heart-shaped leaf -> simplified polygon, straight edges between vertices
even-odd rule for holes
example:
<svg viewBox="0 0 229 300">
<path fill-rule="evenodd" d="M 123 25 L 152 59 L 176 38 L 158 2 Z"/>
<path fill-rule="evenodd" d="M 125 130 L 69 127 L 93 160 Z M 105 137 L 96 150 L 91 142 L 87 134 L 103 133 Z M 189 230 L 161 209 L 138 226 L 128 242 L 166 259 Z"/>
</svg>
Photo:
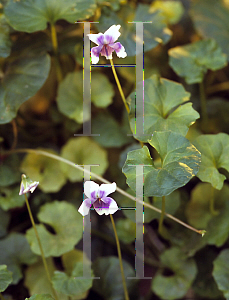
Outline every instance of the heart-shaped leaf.
<svg viewBox="0 0 229 300">
<path fill-rule="evenodd" d="M 29 298 L 24 299 L 26 300 L 54 300 L 54 299 L 51 295 L 47 294 L 37 294 L 32 296 Z"/>
<path fill-rule="evenodd" d="M 46 257 L 53 256 L 59 256 L 66 252 L 72 250 L 82 237 L 83 232 L 82 227 L 82 218 L 73 205 L 64 201 L 54 201 L 54 202 L 46 204 L 42 206 L 38 216 L 39 221 L 49 225 L 55 230 L 55 234 L 50 233 L 43 224 L 36 225 L 43 248 Z M 29 242 L 31 246 L 32 251 L 37 254 L 41 255 L 39 245 L 37 241 L 35 233 L 33 227 L 26 231 L 26 237 Z"/>
<path fill-rule="evenodd" d="M 181 84 L 165 79 L 160 78 L 155 75 L 145 81 L 144 86 L 144 134 L 142 133 L 135 135 L 138 140 L 145 142 L 152 137 L 154 131 L 170 130 L 181 134 L 185 136 L 190 125 L 191 125 L 199 118 L 199 114 L 192 107 L 192 103 L 184 103 L 189 100 L 190 94 L 186 92 Z M 134 133 L 136 124 L 138 124 L 138 119 L 142 122 L 143 115 L 139 115 L 138 110 L 135 113 L 135 100 L 135 91 L 130 96 L 130 124 L 132 132 Z"/>
<path fill-rule="evenodd" d="M 0 292 L 3 292 L 9 285 L 12 281 L 12 272 L 11 272 L 7 270 L 7 266 L 5 265 L 0 265 Z"/>
<path fill-rule="evenodd" d="M 164 17 L 160 15 L 160 11 L 150 12 L 150 6 L 143 4 L 139 4 L 136 10 L 134 6 L 128 4 L 122 7 L 118 14 L 108 8 L 104 8 L 98 23 L 96 25 L 99 31 L 104 32 L 111 26 L 115 24 L 121 24 L 121 35 L 119 40 L 124 47 L 129 57 L 130 56 L 135 56 L 136 52 L 136 43 L 135 39 L 136 33 L 136 24 L 132 24 L 127 22 L 153 22 L 149 24 L 145 23 L 144 26 L 144 51 L 148 51 L 154 48 L 159 44 L 163 44 L 167 43 L 170 39 L 172 34 L 171 30 L 168 28 L 164 20 Z"/>
<path fill-rule="evenodd" d="M 17 154 L 12 154 L 5 159 L 0 161 L 0 186 L 8 186 L 17 182 L 20 182 L 21 178 L 21 174 L 19 170 L 20 162 L 20 160 Z"/>
<path fill-rule="evenodd" d="M 91 116 L 90 115 L 86 115 L 86 111 L 83 111 L 83 72 L 75 72 L 73 73 L 69 73 L 65 78 L 60 84 L 58 91 L 57 100 L 58 107 L 60 112 L 61 112 L 66 116 L 74 120 L 79 123 L 89 120 Z M 98 107 L 107 107 L 112 103 L 112 99 L 114 95 L 113 87 L 105 75 L 101 74 L 97 72 L 93 72 L 91 84 L 91 101 Z"/>
<path fill-rule="evenodd" d="M 191 10 L 190 12 L 196 28 L 204 37 L 211 38 L 215 39 L 220 47 L 222 48 L 223 52 L 229 56 L 229 32 L 228 25 L 229 11 L 229 7 L 227 1 L 221 0 L 197 0 L 192 2 Z"/>
<path fill-rule="evenodd" d="M 162 273 L 163 269 L 160 269 L 156 274 L 153 280 L 152 285 L 152 290 L 159 296 L 163 299 L 167 299 L 170 300 L 182 298 L 186 294 L 192 283 L 195 277 L 197 272 L 197 268 L 194 259 L 186 257 L 179 248 L 173 247 L 163 252 L 160 258 L 163 265 L 173 271 L 174 274 L 171 276 L 164 276 Z"/>
<path fill-rule="evenodd" d="M 20 105 L 30 98 L 41 88 L 48 76 L 50 68 L 50 57 L 46 54 L 35 57 L 19 58 L 19 59 L 10 64 L 2 81 L 0 85 L 0 124 L 8 123 L 15 117 Z"/>
<path fill-rule="evenodd" d="M 213 39 L 204 40 L 198 41 L 188 45 L 175 47 L 169 50 L 169 57 L 170 55 L 169 64 L 179 76 L 184 77 L 188 84 L 199 83 L 203 81 L 204 76 L 208 69 L 215 71 L 222 68 L 227 65 L 227 55 L 223 54 L 221 49 Z"/>
<path fill-rule="evenodd" d="M 63 19 L 71 23 L 88 18 L 93 14 L 96 7 L 94 0 L 67 0 L 63 1 L 53 0 L 27 0 L 19 1 L 9 0 L 5 7 L 4 11 L 9 23 L 15 30 L 28 32 L 32 32 L 46 29 L 48 23 L 54 24 L 58 20 Z"/>
<path fill-rule="evenodd" d="M 136 165 L 145 165 L 144 170 L 144 195 L 160 197 L 168 195 L 172 192 L 180 187 L 185 185 L 192 177 L 196 175 L 199 169 L 201 154 L 186 138 L 179 134 L 169 131 L 165 131 L 163 132 L 154 132 L 152 139 L 149 141 L 150 145 L 154 147 L 160 156 L 161 160 L 161 168 L 156 168 L 153 163 L 149 150 L 146 146 L 139 150 L 130 151 L 127 156 L 127 159 L 123 167 L 123 172 L 127 178 L 127 184 L 136 192 L 136 180 L 138 180 L 138 173 L 136 176 Z"/>
<path fill-rule="evenodd" d="M 198 137 L 193 143 L 200 152 L 202 157 L 202 159 L 199 171 L 197 175 L 202 181 L 211 183 L 213 187 L 220 190 L 223 186 L 224 181 L 226 178 L 226 176 L 220 173 L 218 169 L 223 168 L 229 172 L 229 161 L 228 157 L 229 147 L 229 136 L 224 133 L 220 133 L 216 135 L 202 135 Z"/>
<path fill-rule="evenodd" d="M 25 197 L 19 195 L 19 189 L 20 191 L 19 184 L 18 186 L 10 187 L 0 187 L 0 207 L 4 210 L 8 210 L 12 208 L 18 207 L 22 207 L 24 205 L 25 201 Z"/>
</svg>

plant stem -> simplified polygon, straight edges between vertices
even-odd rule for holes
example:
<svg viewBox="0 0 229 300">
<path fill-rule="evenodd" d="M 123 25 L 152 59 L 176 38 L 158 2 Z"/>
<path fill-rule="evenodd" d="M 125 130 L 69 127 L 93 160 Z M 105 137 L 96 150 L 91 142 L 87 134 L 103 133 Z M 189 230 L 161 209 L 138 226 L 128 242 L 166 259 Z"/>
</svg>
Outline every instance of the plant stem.
<svg viewBox="0 0 229 300">
<path fill-rule="evenodd" d="M 17 125 L 15 120 L 14 118 L 11 122 L 13 131 L 13 134 L 14 138 L 13 143 L 11 147 L 11 151 L 12 150 L 16 147 L 18 138 L 18 132 Z"/>
<path fill-rule="evenodd" d="M 212 215 L 218 215 L 219 213 L 216 209 L 215 211 L 214 204 L 214 189 L 212 185 L 211 188 L 210 203 L 209 202 L 210 206 L 209 204 L 210 208 L 210 211 Z"/>
<path fill-rule="evenodd" d="M 47 264 L 44 253 L 40 239 L 38 234 L 34 220 L 30 207 L 28 199 L 26 195 L 27 194 L 23 194 L 25 195 L 25 199 L 28 211 L 32 225 L 34 229 L 35 233 L 39 246 L 43 263 L 46 273 L 47 276 L 51 286 L 51 288 L 55 298 L 56 299 L 58 300 L 58 297 L 56 292 L 52 285 L 51 276 L 50 276 Z"/>
<path fill-rule="evenodd" d="M 58 43 L 56 29 L 55 24 L 51 24 L 50 26 L 51 32 L 51 37 L 53 50 L 55 57 L 55 63 L 57 75 L 58 82 L 61 82 L 63 78 L 62 72 L 58 57 Z"/>
<path fill-rule="evenodd" d="M 2 155 L 6 155 L 14 153 L 32 153 L 34 154 L 46 156 L 64 163 L 73 167 L 81 171 L 83 171 L 87 173 L 91 176 L 102 182 L 107 184 L 111 184 L 111 182 L 96 174 L 87 170 L 80 166 L 66 159 L 54 154 L 41 150 L 25 148 L 21 149 L 18 149 L 6 151 L 2 153 Z M 149 208 L 159 213 L 163 212 L 159 209 L 148 203 L 144 202 L 137 198 L 129 194 L 120 188 L 118 186 L 115 190 L 124 196 L 132 200 L 133 201 L 140 203 Z M 197 233 L 202 235 L 203 234 L 203 230 L 198 230 L 173 216 L 171 214 L 165 213 L 165 217 L 166 216 L 185 227 Z"/>
<path fill-rule="evenodd" d="M 129 300 L 129 297 L 126 283 L 125 278 L 123 266 L 122 261 L 122 259 L 120 245 L 116 229 L 113 217 L 110 213 L 110 216 L 114 232 L 115 236 L 116 243 L 117 247 L 118 254 L 120 266 L 122 278 L 122 281 L 124 290 L 125 300 Z"/>
<path fill-rule="evenodd" d="M 206 97 L 204 85 L 203 81 L 199 83 L 200 98 L 201 106 L 201 114 L 203 129 L 205 129 L 207 125 L 208 121 L 207 110 L 206 104 L 207 105 L 206 101 Z"/>
<path fill-rule="evenodd" d="M 163 222 L 165 214 L 165 196 L 163 196 L 162 199 L 162 209 L 160 218 L 159 223 L 159 232 L 162 236 L 163 234 Z"/>
<path fill-rule="evenodd" d="M 113 61 L 111 58 L 110 61 L 112 69 L 117 85 L 118 88 L 122 99 L 128 114 L 129 114 L 130 111 L 125 98 L 121 85 L 119 80 L 114 66 Z"/>
<path fill-rule="evenodd" d="M 1 292 L 0 294 L 0 298 L 1 300 L 5 300 L 5 298 L 2 294 Z"/>
</svg>

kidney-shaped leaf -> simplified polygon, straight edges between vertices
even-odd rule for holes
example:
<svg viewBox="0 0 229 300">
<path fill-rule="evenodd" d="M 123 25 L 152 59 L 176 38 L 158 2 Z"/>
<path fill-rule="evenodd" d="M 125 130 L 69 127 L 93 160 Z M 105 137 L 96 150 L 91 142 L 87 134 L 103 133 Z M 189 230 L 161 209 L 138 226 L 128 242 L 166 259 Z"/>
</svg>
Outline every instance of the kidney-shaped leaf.
<svg viewBox="0 0 229 300">
<path fill-rule="evenodd" d="M 35 57 L 19 58 L 19 59 L 10 64 L 8 68 L 0 86 L 0 124 L 9 123 L 16 115 L 17 111 L 21 104 L 30 98 L 41 88 L 48 76 L 50 68 L 50 57 L 46 54 Z M 17 3 L 23 3 L 21 2 L 14 2 Z"/>
<path fill-rule="evenodd" d="M 202 40 L 188 45 L 175 47 L 169 50 L 169 57 L 170 55 L 169 64 L 179 76 L 184 77 L 188 84 L 199 83 L 203 81 L 204 75 L 207 71 L 209 69 L 214 71 L 222 68 L 227 65 L 227 55 L 223 54 L 221 49 L 213 39 L 209 39 L 205 40 Z"/>
<path fill-rule="evenodd" d="M 11 43 L 12 45 L 9 34 L 10 32 L 10 28 L 8 24 L 6 22 L 5 17 L 6 16 L 2 15 L 0 17 L 0 57 L 5 57 L 9 56 L 11 49 Z"/>
<path fill-rule="evenodd" d="M 29 245 L 24 235 L 17 233 L 12 233 L 6 238 L 1 240 L 0 243 L 0 264 L 6 264 L 9 271 L 10 270 L 13 274 L 13 284 L 17 284 L 19 280 L 23 277 L 21 269 L 21 265 L 26 264 L 32 264 L 36 261 L 37 257 L 31 252 Z"/>
<path fill-rule="evenodd" d="M 159 270 L 153 280 L 152 285 L 152 290 L 159 296 L 163 299 L 169 300 L 182 298 L 186 294 L 192 283 L 195 277 L 197 272 L 197 268 L 194 259 L 190 258 L 187 259 L 185 255 L 181 251 L 179 248 L 174 247 L 169 249 L 162 253 L 160 257 L 163 265 L 173 271 L 174 274 L 171 276 L 165 276 L 162 274 L 162 270 Z"/>
<path fill-rule="evenodd" d="M 81 166 L 86 165 L 99 165 L 97 166 L 92 166 L 90 170 L 98 175 L 102 175 L 105 171 L 108 165 L 107 154 L 106 150 L 100 147 L 98 144 L 88 137 L 79 137 L 75 138 L 69 139 L 67 143 L 63 147 L 61 151 L 61 155 L 62 157 L 71 161 Z M 63 171 L 69 179 L 70 181 L 75 182 L 79 181 L 79 182 L 83 180 L 83 172 L 73 167 L 63 163 L 61 167 Z"/>
<path fill-rule="evenodd" d="M 228 2 L 223 0 L 197 0 L 192 2 L 191 13 L 192 18 L 195 26 L 200 33 L 205 37 L 212 38 L 216 40 L 218 44 L 222 49 L 224 53 L 226 53 L 229 57 L 229 30 L 228 26 L 229 10 Z"/>
<path fill-rule="evenodd" d="M 87 291 L 92 287 L 92 278 L 83 278 L 83 271 L 85 267 L 82 262 L 77 262 L 70 276 L 63 272 L 57 271 L 55 271 L 52 280 L 53 285 L 56 290 L 66 295 L 71 296 L 79 296 L 86 292 Z M 93 277 L 93 273 L 92 272 L 91 277 Z M 77 277 L 81 277 L 82 278 L 77 278 Z"/>
<path fill-rule="evenodd" d="M 12 281 L 12 274 L 11 272 L 7 270 L 7 266 L 5 265 L 0 265 L 0 292 L 3 292 L 9 285 Z"/>
<path fill-rule="evenodd" d="M 179 134 L 169 131 L 165 131 L 163 132 L 154 132 L 152 139 L 148 141 L 157 151 L 161 158 L 161 168 L 156 168 L 154 165 L 148 149 L 146 146 L 139 150 L 130 151 L 127 156 L 127 159 L 123 167 L 123 172 L 127 178 L 127 183 L 135 192 L 136 188 L 136 180 L 138 180 L 138 174 L 136 174 L 136 165 L 146 165 L 144 168 L 144 196 L 154 196 L 159 197 L 168 195 L 175 190 L 185 185 L 192 177 L 196 175 L 199 169 L 201 154 L 186 138 Z"/>
<path fill-rule="evenodd" d="M 46 29 L 48 22 L 54 24 L 58 20 L 63 19 L 71 23 L 88 18 L 93 14 L 96 7 L 94 0 L 67 0 L 63 1 L 55 0 L 27 0 L 19 1 L 9 0 L 5 7 L 4 11 L 9 23 L 15 30 L 29 32 L 33 32 Z"/>
<path fill-rule="evenodd" d="M 228 249 L 224 249 L 226 250 L 221 251 L 219 255 L 215 260 L 213 263 L 214 266 L 213 271 L 213 276 L 218 286 L 219 290 L 223 292 L 224 296 L 227 300 L 229 299 L 229 279 L 228 281 L 229 275 L 229 267 L 228 263 L 229 259 L 229 251 Z"/>
<path fill-rule="evenodd" d="M 170 130 L 181 134 L 185 136 L 188 130 L 189 126 L 193 124 L 195 120 L 199 118 L 199 114 L 192 107 L 192 103 L 186 103 L 189 99 L 190 93 L 186 92 L 181 84 L 165 79 L 160 79 L 155 75 L 145 81 L 144 86 L 144 133 L 138 133 L 134 136 L 139 140 L 145 142 L 152 137 L 153 131 L 159 131 Z M 130 110 L 130 124 L 132 132 L 135 132 L 135 123 L 137 127 L 138 122 L 142 122 L 142 116 L 135 108 L 135 91 L 130 96 L 131 101 Z"/>
<path fill-rule="evenodd" d="M 164 20 L 164 17 L 160 15 L 160 11 L 150 12 L 150 6 L 143 4 L 139 4 L 137 9 L 129 4 L 122 7 L 118 14 L 113 11 L 108 9 L 104 9 L 99 20 L 99 23 L 96 25 L 101 32 L 105 31 L 114 24 L 121 24 L 121 35 L 119 40 L 124 46 L 128 56 L 135 56 L 136 52 L 136 24 L 127 23 L 132 21 L 137 22 L 153 22 L 144 24 L 144 51 L 148 51 L 154 48 L 159 44 L 167 43 L 170 39 L 172 34 L 171 30 L 168 28 Z"/>
<path fill-rule="evenodd" d="M 55 234 L 50 233 L 43 224 L 36 225 L 41 241 L 43 247 L 44 253 L 46 257 L 53 256 L 59 256 L 66 252 L 72 250 L 82 237 L 82 218 L 73 205 L 64 201 L 54 201 L 54 202 L 43 205 L 38 215 L 38 220 L 52 227 L 55 232 Z M 26 231 L 26 237 L 30 244 L 33 252 L 40 255 L 40 250 L 33 227 Z"/>
<path fill-rule="evenodd" d="M 229 160 L 228 156 L 229 150 L 229 135 L 224 133 L 220 133 L 215 135 L 202 135 L 198 137 L 194 142 L 194 144 L 201 153 L 202 159 L 199 171 L 197 175 L 202 182 L 207 182 L 211 183 L 213 187 L 220 190 L 223 186 L 224 181 L 226 178 L 226 176 L 220 173 L 218 169 L 223 168 L 229 172 Z"/>
<path fill-rule="evenodd" d="M 34 153 L 28 153 L 24 159 L 21 165 L 21 171 L 34 180 L 39 181 L 39 187 L 42 191 L 46 192 L 58 192 L 66 182 L 66 177 L 62 171 L 61 172 L 60 162 L 53 159 L 42 155 L 38 155 Z M 50 153 L 57 154 L 53 150 L 47 149 L 45 150 Z"/>
</svg>

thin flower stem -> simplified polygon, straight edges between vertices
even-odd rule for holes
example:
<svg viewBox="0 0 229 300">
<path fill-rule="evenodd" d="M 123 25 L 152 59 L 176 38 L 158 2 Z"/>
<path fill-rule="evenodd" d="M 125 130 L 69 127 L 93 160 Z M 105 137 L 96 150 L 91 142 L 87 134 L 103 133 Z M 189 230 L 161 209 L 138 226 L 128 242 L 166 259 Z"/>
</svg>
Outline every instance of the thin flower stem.
<svg viewBox="0 0 229 300">
<path fill-rule="evenodd" d="M 31 222 L 34 229 L 35 233 L 39 246 L 43 263 L 46 273 L 47 276 L 51 286 L 52 291 L 56 300 L 58 300 L 58 297 L 56 292 L 52 285 L 51 276 L 50 276 L 46 260 L 44 254 L 44 253 L 40 239 L 38 234 L 34 220 L 30 207 L 28 199 L 26 195 L 27 194 L 24 194 L 25 196 L 26 205 L 27 207 Z"/>
<path fill-rule="evenodd" d="M 63 78 L 62 72 L 58 57 L 58 43 L 56 29 L 55 24 L 51 24 L 50 27 L 51 33 L 51 37 L 53 50 L 55 57 L 54 56 L 55 62 L 55 63 L 57 75 L 58 82 L 61 82 Z"/>
<path fill-rule="evenodd" d="M 13 150 L 16 146 L 17 145 L 18 133 L 17 125 L 15 120 L 14 118 L 11 122 L 12 125 L 13 133 L 14 138 L 13 143 L 11 147 L 11 150 Z"/>
<path fill-rule="evenodd" d="M 125 300 L 129 300 L 129 297 L 126 283 L 124 271 L 122 261 L 122 257 L 121 252 L 120 245 L 116 229 L 113 217 L 110 213 L 110 216 L 114 232 L 115 236 L 115 237 L 117 248 L 118 255 L 119 259 L 120 269 L 121 269 L 122 281 L 124 290 Z"/>
<path fill-rule="evenodd" d="M 212 215 L 218 215 L 219 213 L 216 209 L 215 211 L 214 204 L 214 188 L 215 187 L 211 186 L 211 190 L 210 201 L 209 205 L 210 207 L 210 211 Z"/>
<path fill-rule="evenodd" d="M 2 293 L 0 293 L 0 299 L 2 300 L 6 300 Z"/>
<path fill-rule="evenodd" d="M 13 153 L 33 153 L 38 155 L 42 155 L 60 161 L 69 165 L 77 169 L 85 172 L 102 182 L 107 184 L 111 184 L 111 182 L 96 174 L 87 170 L 80 166 L 66 159 L 54 154 L 41 150 L 24 148 L 22 149 L 18 149 L 6 151 L 1 154 L 6 155 Z M 119 193 L 136 202 L 140 203 L 149 208 L 159 213 L 163 212 L 161 210 L 148 203 L 144 202 L 137 198 L 129 194 L 120 188 L 118 186 L 116 189 Z M 173 216 L 169 214 L 165 213 L 165 217 L 166 216 L 171 219 L 185 227 L 197 233 L 202 235 L 203 234 L 203 230 L 198 230 Z"/>
<path fill-rule="evenodd" d="M 203 129 L 205 129 L 207 125 L 208 121 L 207 111 L 207 107 L 205 90 L 203 81 L 199 83 L 200 98 L 201 106 L 201 114 Z"/>
<path fill-rule="evenodd" d="M 162 209 L 160 218 L 159 223 L 159 232 L 162 236 L 163 234 L 163 222 L 165 214 L 165 196 L 163 196 L 162 199 Z"/>
<path fill-rule="evenodd" d="M 118 88 L 122 99 L 128 114 L 129 114 L 130 111 L 125 98 L 121 85 L 119 80 L 114 66 L 113 61 L 111 58 L 110 61 L 112 69 L 117 85 Z"/>
</svg>

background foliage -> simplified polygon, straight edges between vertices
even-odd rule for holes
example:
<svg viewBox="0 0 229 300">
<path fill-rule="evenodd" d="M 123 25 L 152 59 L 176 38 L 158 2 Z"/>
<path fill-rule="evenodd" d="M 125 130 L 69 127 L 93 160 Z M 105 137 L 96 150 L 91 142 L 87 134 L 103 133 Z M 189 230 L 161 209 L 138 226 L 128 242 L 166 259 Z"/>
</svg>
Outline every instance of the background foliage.
<svg viewBox="0 0 229 300">
<path fill-rule="evenodd" d="M 0 182 L 0 291 L 6 300 L 50 300 L 54 299 L 39 255 L 40 251 L 31 225 L 23 196 L 19 196 L 21 173 L 41 183 L 29 199 L 52 277 L 52 282 L 61 300 L 91 299 L 124 300 L 121 278 L 114 237 L 108 217 L 91 212 L 92 228 L 92 274 L 101 280 L 82 279 L 83 265 L 82 239 L 83 229 L 83 218 L 77 211 L 83 199 L 83 173 L 67 164 L 36 153 L 18 149 L 33 148 L 57 155 L 79 165 L 100 164 L 91 171 L 116 184 L 131 195 L 135 196 L 136 184 L 136 170 L 129 165 L 144 164 L 144 202 L 161 209 L 165 199 L 165 211 L 193 227 L 207 231 L 204 237 L 169 218 L 164 219 L 163 235 L 158 233 L 160 214 L 149 208 L 144 207 L 144 220 L 145 276 L 153 278 L 142 280 L 127 280 L 131 300 L 204 299 L 229 299 L 229 248 L 228 244 L 229 230 L 229 135 L 229 95 L 228 66 L 229 32 L 228 28 L 229 4 L 227 0 L 177 0 L 173 1 L 125 0 L 1 0 L 0 5 L 0 144 L 1 149 Z M 98 65 L 91 70 L 92 133 L 101 135 L 73 137 L 83 132 L 83 56 L 84 26 L 82 21 L 91 21 L 91 33 L 105 32 L 112 24 L 121 25 L 121 35 L 119 39 L 128 54 L 124 60 L 114 56 L 114 63 L 128 66 L 116 67 L 125 96 L 130 107 L 129 116 L 125 110 L 110 67 L 103 67 L 108 61 L 102 56 Z M 126 277 L 135 277 L 135 202 L 117 192 L 113 196 L 122 209 L 114 215 L 122 250 Z M 132 21 L 153 22 L 144 24 L 144 136 L 128 135 L 135 130 L 135 123 L 141 116 L 135 114 L 135 25 Z"/>
</svg>

